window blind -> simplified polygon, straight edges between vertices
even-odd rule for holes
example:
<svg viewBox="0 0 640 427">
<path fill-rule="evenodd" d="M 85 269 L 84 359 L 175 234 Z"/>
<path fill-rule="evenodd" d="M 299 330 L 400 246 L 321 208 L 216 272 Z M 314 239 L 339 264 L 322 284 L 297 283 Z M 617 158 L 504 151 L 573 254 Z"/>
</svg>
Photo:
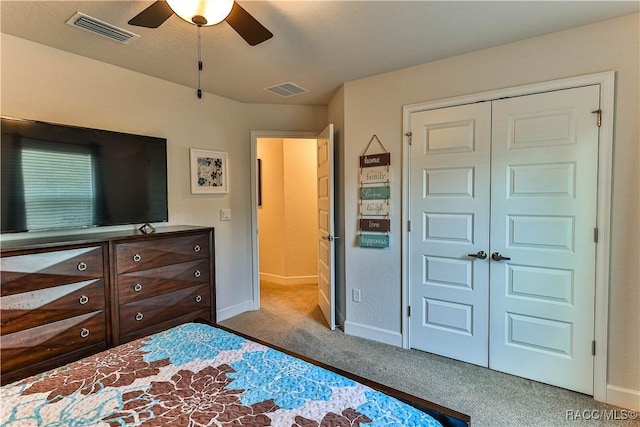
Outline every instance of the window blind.
<svg viewBox="0 0 640 427">
<path fill-rule="evenodd" d="M 88 226 L 93 223 L 94 209 L 94 184 L 92 158 L 89 153 L 49 151 L 40 149 L 24 148 L 22 152 L 22 168 L 25 191 L 26 220 L 28 229 L 46 229 L 56 227 L 77 227 Z"/>
</svg>

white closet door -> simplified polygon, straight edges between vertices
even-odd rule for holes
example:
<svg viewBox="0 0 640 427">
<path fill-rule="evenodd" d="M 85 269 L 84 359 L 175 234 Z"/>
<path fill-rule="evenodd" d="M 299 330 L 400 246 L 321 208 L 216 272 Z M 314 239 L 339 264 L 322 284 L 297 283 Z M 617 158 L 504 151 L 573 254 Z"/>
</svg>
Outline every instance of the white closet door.
<svg viewBox="0 0 640 427">
<path fill-rule="evenodd" d="M 596 219 L 598 129 L 593 111 L 599 109 L 599 86 L 589 86 L 580 88 L 493 101 L 491 211 L 491 252 L 511 259 L 490 262 L 490 368 L 589 394 L 593 393 L 593 367 L 592 344 L 594 328 L 595 251 L 594 230 Z"/>
<path fill-rule="evenodd" d="M 414 113 L 411 115 L 412 139 L 410 169 L 410 219 L 411 223 L 409 264 L 410 298 L 410 346 L 415 348 L 483 366 L 488 366 L 488 260 L 468 255 L 489 251 L 490 134 L 491 110 L 490 102 Z"/>
</svg>

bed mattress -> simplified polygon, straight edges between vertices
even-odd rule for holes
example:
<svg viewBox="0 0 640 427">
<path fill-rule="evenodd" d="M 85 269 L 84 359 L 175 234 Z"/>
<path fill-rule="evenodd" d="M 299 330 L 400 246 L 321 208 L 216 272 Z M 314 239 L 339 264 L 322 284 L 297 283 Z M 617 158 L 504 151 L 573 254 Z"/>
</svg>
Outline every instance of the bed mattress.
<svg viewBox="0 0 640 427">
<path fill-rule="evenodd" d="M 2 387 L 0 395 L 3 426 L 39 425 L 104 426 L 173 425 L 182 426 L 441 426 L 439 422 L 428 414 L 389 395 L 309 362 L 211 325 L 196 323 L 188 323 L 117 347 L 58 368 Z"/>
</svg>

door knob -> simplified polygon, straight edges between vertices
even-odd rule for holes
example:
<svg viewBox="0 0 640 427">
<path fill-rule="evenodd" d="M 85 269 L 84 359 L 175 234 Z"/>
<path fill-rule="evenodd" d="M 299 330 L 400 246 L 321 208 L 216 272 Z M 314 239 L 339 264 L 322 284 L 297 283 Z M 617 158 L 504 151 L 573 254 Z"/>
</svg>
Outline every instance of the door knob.
<svg viewBox="0 0 640 427">
<path fill-rule="evenodd" d="M 511 260 L 511 258 L 509 257 L 502 256 L 499 252 L 495 252 L 493 253 L 492 253 L 491 257 L 494 261 Z"/>
<path fill-rule="evenodd" d="M 473 257 L 482 260 L 486 259 L 488 255 L 487 254 L 486 252 L 482 251 L 478 251 L 477 253 L 473 254 L 468 254 L 469 257 Z"/>
</svg>

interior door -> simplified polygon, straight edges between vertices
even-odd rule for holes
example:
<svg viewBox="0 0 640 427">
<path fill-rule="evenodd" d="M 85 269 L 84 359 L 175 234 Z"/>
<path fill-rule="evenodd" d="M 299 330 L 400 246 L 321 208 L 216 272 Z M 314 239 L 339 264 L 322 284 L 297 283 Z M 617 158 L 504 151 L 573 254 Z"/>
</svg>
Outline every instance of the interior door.
<svg viewBox="0 0 640 427">
<path fill-rule="evenodd" d="M 489 213 L 491 113 L 490 102 L 413 113 L 411 117 L 412 139 L 410 169 L 410 219 L 411 223 L 409 264 L 410 298 L 411 313 L 409 321 L 411 347 L 488 367 L 488 287 Z"/>
<path fill-rule="evenodd" d="M 329 124 L 317 137 L 317 188 L 318 232 L 318 296 L 320 308 L 331 330 L 335 330 L 335 279 L 334 275 L 335 249 L 334 220 L 334 184 L 333 179 L 334 175 L 333 152 L 333 124 Z"/>
<path fill-rule="evenodd" d="M 493 101 L 491 211 L 491 254 L 497 254 L 491 262 L 490 368 L 589 394 L 593 394 L 593 366 L 592 345 L 594 326 L 595 254 L 594 228 L 596 224 L 598 133 L 596 118 L 592 112 L 599 109 L 599 86 L 588 86 L 579 88 Z"/>
</svg>

